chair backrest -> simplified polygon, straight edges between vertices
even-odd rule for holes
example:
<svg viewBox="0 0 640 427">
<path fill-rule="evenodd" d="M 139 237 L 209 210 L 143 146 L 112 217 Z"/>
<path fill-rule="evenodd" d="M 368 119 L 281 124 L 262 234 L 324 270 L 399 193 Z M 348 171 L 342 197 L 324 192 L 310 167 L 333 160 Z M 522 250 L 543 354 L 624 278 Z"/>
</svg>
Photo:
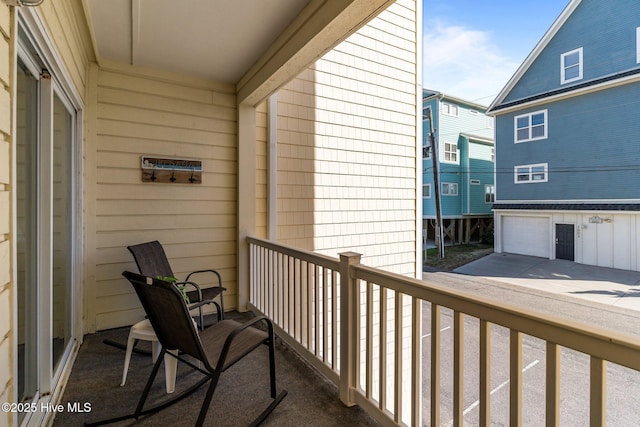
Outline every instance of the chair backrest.
<svg viewBox="0 0 640 427">
<path fill-rule="evenodd" d="M 176 287 L 172 283 L 126 271 L 122 275 L 131 282 L 137 294 L 161 345 L 169 350 L 177 349 L 196 358 L 204 363 L 207 369 L 211 369 L 198 334 L 183 297 Z"/>
<path fill-rule="evenodd" d="M 174 277 L 172 270 L 163 248 L 160 242 L 158 240 L 136 245 L 128 246 L 127 249 L 132 253 L 141 275 L 155 278 L 160 277 Z"/>
</svg>

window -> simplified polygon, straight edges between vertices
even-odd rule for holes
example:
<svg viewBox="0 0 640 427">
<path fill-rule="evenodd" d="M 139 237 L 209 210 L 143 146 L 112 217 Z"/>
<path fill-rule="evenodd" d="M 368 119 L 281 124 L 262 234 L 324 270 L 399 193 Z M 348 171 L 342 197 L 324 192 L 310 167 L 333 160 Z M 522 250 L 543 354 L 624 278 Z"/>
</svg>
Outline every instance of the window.
<svg viewBox="0 0 640 427">
<path fill-rule="evenodd" d="M 473 115 L 478 115 L 479 113 L 478 111 L 474 110 L 469 110 L 469 113 Z"/>
<path fill-rule="evenodd" d="M 579 48 L 565 53 L 561 55 L 561 84 L 567 83 L 582 79 L 583 75 L 583 48 Z"/>
<path fill-rule="evenodd" d="M 514 117 L 514 137 L 516 143 L 542 139 L 547 139 L 547 110 L 543 110 Z"/>
<path fill-rule="evenodd" d="M 423 120 L 429 120 L 429 117 L 430 107 L 423 107 Z"/>
<path fill-rule="evenodd" d="M 486 186 L 485 184 L 485 191 L 484 195 L 485 199 L 485 203 L 494 203 L 495 201 L 495 189 L 494 185 L 487 184 Z"/>
<path fill-rule="evenodd" d="M 430 159 L 431 157 L 431 147 L 427 146 L 423 146 L 423 159 Z"/>
<path fill-rule="evenodd" d="M 548 163 L 543 164 L 523 165 L 519 166 L 515 166 L 514 171 L 514 177 L 515 183 L 523 183 L 546 182 L 548 181 Z"/>
<path fill-rule="evenodd" d="M 442 113 L 447 115 L 454 116 L 458 116 L 458 106 L 451 104 L 442 102 L 441 106 L 442 110 Z"/>
<path fill-rule="evenodd" d="M 487 128 L 493 129 L 494 127 L 494 118 L 492 117 L 487 117 Z"/>
<path fill-rule="evenodd" d="M 423 198 L 427 199 L 431 198 L 431 184 L 423 184 Z"/>
<path fill-rule="evenodd" d="M 457 150 L 457 144 L 453 143 L 445 142 L 444 145 L 444 161 L 449 162 L 454 162 L 454 163 L 458 161 Z"/>
<path fill-rule="evenodd" d="M 457 196 L 458 194 L 458 184 L 456 183 L 442 183 L 442 195 L 445 196 Z"/>
</svg>

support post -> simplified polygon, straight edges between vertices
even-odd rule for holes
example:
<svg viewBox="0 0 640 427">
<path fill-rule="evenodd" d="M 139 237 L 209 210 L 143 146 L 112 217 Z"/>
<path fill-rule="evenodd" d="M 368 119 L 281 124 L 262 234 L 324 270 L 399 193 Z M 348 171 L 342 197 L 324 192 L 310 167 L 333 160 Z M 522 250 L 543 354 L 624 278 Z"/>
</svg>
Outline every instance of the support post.
<svg viewBox="0 0 640 427">
<path fill-rule="evenodd" d="M 359 361 L 358 345 L 359 341 L 358 327 L 359 309 L 359 298 L 358 281 L 352 273 L 352 266 L 360 263 L 361 254 L 353 252 L 340 253 L 340 360 L 340 370 L 339 395 L 342 402 L 348 406 L 356 405 L 350 392 L 355 388 L 357 379 L 357 368 Z"/>
<path fill-rule="evenodd" d="M 256 146 L 256 107 L 248 105 L 238 105 L 238 243 L 238 265 L 238 296 L 237 307 L 238 311 L 246 311 L 250 296 L 249 285 L 249 246 L 245 237 L 255 234 L 256 224 L 255 216 L 256 208 L 256 156 L 255 152 Z"/>
</svg>

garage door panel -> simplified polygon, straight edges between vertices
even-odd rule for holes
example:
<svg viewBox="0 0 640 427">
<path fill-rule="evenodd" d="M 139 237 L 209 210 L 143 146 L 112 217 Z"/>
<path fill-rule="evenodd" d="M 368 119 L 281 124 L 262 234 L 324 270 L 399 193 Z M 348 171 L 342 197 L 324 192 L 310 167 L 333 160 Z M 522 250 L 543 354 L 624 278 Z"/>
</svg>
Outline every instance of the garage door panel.
<svg viewBox="0 0 640 427">
<path fill-rule="evenodd" d="M 502 247 L 504 252 L 548 258 L 549 258 L 549 242 L 550 240 L 549 219 L 544 217 L 505 216 L 502 220 Z"/>
</svg>

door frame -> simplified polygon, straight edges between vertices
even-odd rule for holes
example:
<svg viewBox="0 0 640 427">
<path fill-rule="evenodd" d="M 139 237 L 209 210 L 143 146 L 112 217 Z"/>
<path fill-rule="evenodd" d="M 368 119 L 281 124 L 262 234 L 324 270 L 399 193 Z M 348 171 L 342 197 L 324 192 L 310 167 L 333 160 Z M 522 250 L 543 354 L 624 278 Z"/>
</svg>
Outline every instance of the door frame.
<svg viewBox="0 0 640 427">
<path fill-rule="evenodd" d="M 38 292 L 37 310 L 40 314 L 36 321 L 39 330 L 36 339 L 38 348 L 37 365 L 37 390 L 33 401 L 39 405 L 59 402 L 82 339 L 83 288 L 82 284 L 84 275 L 82 256 L 84 252 L 83 222 L 83 142 L 84 102 L 81 94 L 85 90 L 78 90 L 44 23 L 45 21 L 36 8 L 16 8 L 14 25 L 15 29 L 12 75 L 16 75 L 19 57 L 35 75 L 39 75 L 43 68 L 50 72 L 51 78 L 39 78 L 40 90 L 46 94 L 38 96 L 42 103 L 38 108 L 39 117 L 49 116 L 50 120 L 44 120 L 38 126 L 41 133 L 38 137 L 39 163 L 52 162 L 53 100 L 56 96 L 68 111 L 73 114 L 75 120 L 72 127 L 70 163 L 73 170 L 71 176 L 71 194 L 70 267 L 71 294 L 70 299 L 71 342 L 66 347 L 57 370 L 53 371 L 52 350 L 52 297 L 53 293 L 50 268 L 52 264 L 52 236 L 45 237 L 43 253 L 39 248 L 36 277 Z M 46 166 L 39 165 L 37 169 L 48 176 L 37 176 L 36 181 L 39 186 L 38 202 L 52 198 L 51 178 L 52 165 Z M 14 425 L 42 425 L 48 423 L 53 414 L 38 411 L 27 413 L 20 424 L 16 413 L 13 419 Z M 36 219 L 38 238 L 52 231 L 51 217 L 39 209 Z M 18 403 L 18 338 L 16 333 L 14 337 L 13 377 L 17 384 L 13 389 L 13 401 Z M 13 254 L 12 258 L 11 279 L 14 284 L 18 283 L 16 258 L 17 242 L 13 239 L 11 250 Z M 15 237 L 17 229 L 16 191 L 12 191 L 12 232 Z M 17 292 L 13 292 L 13 324 L 18 325 L 18 301 Z M 14 113 L 12 127 L 13 145 L 17 129 L 16 118 Z M 12 157 L 13 169 L 12 182 L 16 182 L 15 164 L 16 158 Z M 50 139 L 50 147 L 46 147 L 45 138 Z M 17 95 L 14 84 L 14 100 Z"/>
</svg>

